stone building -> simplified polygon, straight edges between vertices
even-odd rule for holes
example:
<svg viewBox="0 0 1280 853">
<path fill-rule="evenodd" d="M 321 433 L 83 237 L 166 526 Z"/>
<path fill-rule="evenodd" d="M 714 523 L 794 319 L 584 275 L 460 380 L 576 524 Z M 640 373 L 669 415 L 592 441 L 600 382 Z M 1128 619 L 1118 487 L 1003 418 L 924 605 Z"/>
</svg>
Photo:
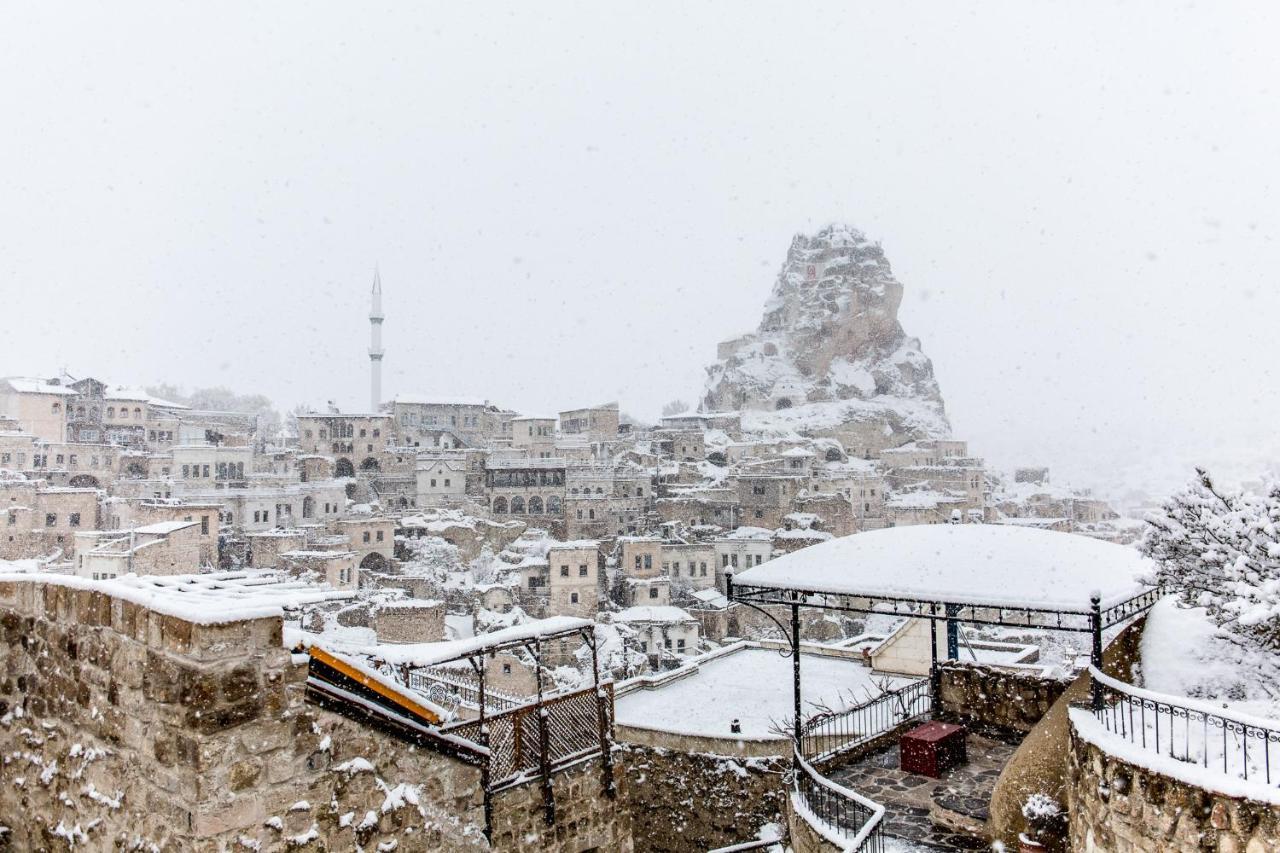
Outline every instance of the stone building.
<svg viewBox="0 0 1280 853">
<path fill-rule="evenodd" d="M 128 574 L 165 576 L 196 573 L 205 565 L 201 562 L 200 521 L 167 521 L 154 523 L 123 531 L 95 531 L 77 534 L 75 538 L 74 570 L 77 575 L 95 580 L 115 578 Z"/>
<path fill-rule="evenodd" d="M 308 545 L 308 549 L 287 551 L 279 554 L 279 568 L 292 576 L 316 579 L 327 584 L 334 589 L 345 590 L 359 589 L 360 573 L 356 552 L 344 550 L 320 550 Z"/>
<path fill-rule="evenodd" d="M 0 553 L 0 558 L 9 559 L 61 556 L 70 558 L 76 533 L 98 528 L 100 520 L 99 491 L 92 489 L 49 487 L 41 480 L 0 480 Z"/>
<path fill-rule="evenodd" d="M 512 447 L 523 452 L 528 458 L 551 458 L 555 456 L 556 417 L 521 416 L 512 419 Z"/>
<path fill-rule="evenodd" d="M 361 569 L 373 571 L 384 571 L 394 556 L 395 523 L 392 519 L 381 516 L 372 517 L 355 517 L 339 519 L 334 525 L 335 532 L 348 538 L 350 550 L 354 552 Z"/>
<path fill-rule="evenodd" d="M 483 399 L 440 396 L 398 395 L 387 407 L 398 431 L 407 445 L 433 446 L 430 442 L 438 439 L 438 431 L 447 429 L 469 447 L 487 447 L 512 444 L 513 438 L 513 420 L 515 413 L 501 408 Z"/>
<path fill-rule="evenodd" d="M 669 577 L 673 586 L 696 590 L 717 586 L 718 561 L 714 545 L 707 542 L 677 542 L 662 544 L 662 571 Z"/>
<path fill-rule="evenodd" d="M 643 605 L 630 607 L 612 615 L 613 622 L 627 626 L 635 631 L 635 641 L 639 649 L 649 657 L 652 666 L 659 669 L 678 664 L 681 657 L 698 654 L 699 638 L 698 622 L 688 612 L 673 606 L 652 606 Z"/>
<path fill-rule="evenodd" d="M 328 414 L 312 413 L 297 416 L 299 435 L 299 450 L 305 454 L 322 454 L 334 458 L 334 476 L 341 478 L 355 477 L 357 471 L 368 473 L 378 471 L 382 466 L 380 455 L 388 448 L 400 444 L 394 431 L 395 423 L 390 414 Z"/>
<path fill-rule="evenodd" d="M 774 529 L 782 526 L 784 516 L 792 510 L 794 498 L 807 486 L 807 477 L 772 474 L 740 475 L 737 480 L 738 501 L 741 508 L 741 524 Z"/>
<path fill-rule="evenodd" d="M 563 532 L 566 468 L 565 461 L 558 459 L 534 459 L 498 460 L 490 459 L 485 470 L 485 489 L 491 514 L 499 520 L 512 517 L 518 518 L 536 526 L 546 526 L 558 532 Z"/>
<path fill-rule="evenodd" d="M 445 628 L 445 604 L 440 600 L 400 599 L 376 605 L 372 613 L 372 626 L 376 633 L 378 643 L 419 643 L 440 642 L 446 639 Z"/>
<path fill-rule="evenodd" d="M 663 539 L 652 536 L 625 536 L 617 538 L 619 560 L 618 565 L 620 569 L 628 578 L 652 578 L 662 574 Z"/>
<path fill-rule="evenodd" d="M 563 435 L 584 437 L 589 444 L 616 440 L 619 433 L 619 408 L 616 401 L 587 408 L 559 412 L 560 430 Z"/>
<path fill-rule="evenodd" d="M 466 500 L 466 460 L 461 454 L 453 455 L 429 455 L 423 454 L 418 456 L 416 475 L 416 506 L 423 507 L 454 506 Z"/>
<path fill-rule="evenodd" d="M 68 440 L 68 418 L 67 407 L 76 392 L 59 381 L 17 377 L 0 379 L 0 413 L 16 420 L 22 430 L 45 442 L 60 443 Z"/>
<path fill-rule="evenodd" d="M 570 616 L 593 618 L 598 609 L 599 571 L 599 542 L 594 540 L 578 540 L 555 544 L 548 551 L 547 615 Z"/>
<path fill-rule="evenodd" d="M 171 469 L 177 486 L 182 492 L 191 491 L 218 490 L 232 488 L 244 488 L 254 469 L 254 455 L 252 447 L 217 446 L 213 445 L 182 445 L 173 447 Z"/>
</svg>

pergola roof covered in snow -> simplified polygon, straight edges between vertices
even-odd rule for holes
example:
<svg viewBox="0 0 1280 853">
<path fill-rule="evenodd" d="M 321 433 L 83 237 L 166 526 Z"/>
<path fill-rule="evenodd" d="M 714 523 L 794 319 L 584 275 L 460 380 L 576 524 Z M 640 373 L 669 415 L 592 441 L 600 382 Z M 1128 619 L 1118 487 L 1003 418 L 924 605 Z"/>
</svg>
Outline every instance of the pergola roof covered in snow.
<svg viewBox="0 0 1280 853">
<path fill-rule="evenodd" d="M 1091 612 L 1091 596 L 1098 593 L 1109 625 L 1144 607 L 1153 591 L 1142 580 L 1154 566 L 1133 548 L 1072 534 L 1028 528 L 976 524 L 895 527 L 855 534 L 813 546 L 749 569 L 733 577 L 734 599 L 777 603 L 780 591 L 961 607 L 1085 614 Z"/>
</svg>

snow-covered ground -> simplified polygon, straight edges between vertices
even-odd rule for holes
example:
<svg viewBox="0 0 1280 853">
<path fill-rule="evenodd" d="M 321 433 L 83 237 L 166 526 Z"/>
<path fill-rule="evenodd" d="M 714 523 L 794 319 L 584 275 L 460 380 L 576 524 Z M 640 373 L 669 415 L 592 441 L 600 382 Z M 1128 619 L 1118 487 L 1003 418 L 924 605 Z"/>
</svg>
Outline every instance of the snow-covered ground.
<svg viewBox="0 0 1280 853">
<path fill-rule="evenodd" d="M 1172 596 L 1155 604 L 1149 613 L 1141 644 L 1141 684 L 1149 690 L 1179 696 L 1210 700 L 1233 711 L 1280 720 L 1280 658 L 1229 639 L 1211 623 L 1202 608 L 1180 608 Z"/>
<path fill-rule="evenodd" d="M 769 649 L 745 649 L 699 663 L 697 672 L 656 689 L 636 691 L 616 699 L 617 722 L 621 724 L 703 736 L 730 736 L 730 722 L 735 718 L 741 721 L 743 737 L 771 737 L 774 722 L 792 717 L 792 661 Z M 911 679 L 884 677 L 854 660 L 806 654 L 801 657 L 802 691 L 806 716 L 817 712 L 821 706 L 837 709 L 859 704 L 878 693 L 881 683 L 891 690 L 909 683 Z"/>
</svg>

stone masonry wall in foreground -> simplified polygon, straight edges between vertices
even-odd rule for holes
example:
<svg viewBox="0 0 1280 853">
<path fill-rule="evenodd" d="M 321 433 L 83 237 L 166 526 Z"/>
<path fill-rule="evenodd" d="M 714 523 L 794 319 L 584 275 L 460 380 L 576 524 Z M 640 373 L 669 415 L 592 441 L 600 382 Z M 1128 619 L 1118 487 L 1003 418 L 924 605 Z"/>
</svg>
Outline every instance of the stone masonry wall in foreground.
<svg viewBox="0 0 1280 853">
<path fill-rule="evenodd" d="M 1223 853 L 1271 853 L 1280 849 L 1280 807 L 1215 793 L 1123 761 L 1081 738 L 1073 729 L 1071 733 L 1068 792 L 1070 849 L 1082 853 L 1189 853 L 1204 851 Z"/>
<path fill-rule="evenodd" d="M 381 844 L 399 851 L 485 849 L 480 771 L 432 750 L 419 749 L 305 702 L 306 667 L 281 647 L 281 618 L 270 617 L 216 625 L 193 624 L 100 592 L 33 580 L 0 582 L 0 824 L 11 828 L 0 840 L 0 850 L 153 849 L 161 851 L 377 849 Z M 520 849 L 528 838 L 545 850 L 629 849 L 629 825 L 601 795 L 599 759 L 555 777 L 562 819 L 549 828 L 543 821 L 537 785 L 526 785 L 495 796 L 496 849 Z"/>
</svg>

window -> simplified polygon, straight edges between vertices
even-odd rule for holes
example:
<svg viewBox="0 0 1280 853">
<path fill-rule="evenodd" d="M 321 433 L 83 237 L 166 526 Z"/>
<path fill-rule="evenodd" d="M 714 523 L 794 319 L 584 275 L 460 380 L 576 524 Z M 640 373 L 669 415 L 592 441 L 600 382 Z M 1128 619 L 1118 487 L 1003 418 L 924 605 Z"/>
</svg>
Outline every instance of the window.
<svg viewBox="0 0 1280 853">
<path fill-rule="evenodd" d="M 635 560 L 635 568 L 638 570 L 643 567 L 642 558 L 640 555 L 636 555 Z"/>
<path fill-rule="evenodd" d="M 652 569 L 652 555 L 645 554 L 644 557 L 644 569 Z"/>
<path fill-rule="evenodd" d="M 721 557 L 722 568 L 729 567 L 729 556 L 726 554 L 722 554 Z"/>
<path fill-rule="evenodd" d="M 17 515 L 16 511 L 10 510 L 7 515 L 7 523 L 11 526 L 16 525 L 17 521 Z"/>
<path fill-rule="evenodd" d="M 666 637 L 663 642 L 664 648 L 670 650 L 672 647 L 672 642 L 670 638 Z"/>
<path fill-rule="evenodd" d="M 445 488 L 450 487 L 451 483 L 450 479 L 446 478 L 445 480 L 444 478 L 444 484 Z"/>
<path fill-rule="evenodd" d="M 676 645 L 677 651 L 683 653 L 686 647 L 686 640 L 682 638 L 676 640 Z"/>
<path fill-rule="evenodd" d="M 384 541 L 384 531 L 380 530 L 376 532 L 376 541 L 380 542 Z"/>
<path fill-rule="evenodd" d="M 764 517 L 764 512 L 760 509 L 754 509 L 754 516 L 756 519 L 760 519 Z"/>
<path fill-rule="evenodd" d="M 210 465 L 202 465 L 202 474 L 203 478 L 209 478 L 210 474 Z"/>
<path fill-rule="evenodd" d="M 57 522 L 57 518 L 56 514 L 50 513 L 47 514 L 45 519 L 46 527 L 54 527 Z"/>
<path fill-rule="evenodd" d="M 560 565 L 560 577 L 569 577 L 569 565 Z"/>
<path fill-rule="evenodd" d="M 730 554 L 730 565 L 736 569 L 739 565 L 739 560 L 737 554 Z"/>
<path fill-rule="evenodd" d="M 588 576 L 589 572 L 588 565 L 586 564 L 579 564 L 578 575 L 582 577 Z"/>
<path fill-rule="evenodd" d="M 369 543 L 371 540 L 371 535 L 370 531 L 364 531 L 362 537 L 362 541 L 365 543 Z"/>
<path fill-rule="evenodd" d="M 762 555 L 758 554 L 754 558 L 754 564 L 758 566 L 762 564 Z"/>
<path fill-rule="evenodd" d="M 576 591 L 570 594 L 570 603 L 575 604 L 579 604 L 579 595 Z"/>
<path fill-rule="evenodd" d="M 432 478 L 431 480 L 430 478 L 430 485 L 432 488 L 436 488 L 437 483 L 436 479 Z"/>
<path fill-rule="evenodd" d="M 115 419 L 115 411 L 114 407 L 108 407 L 106 411 L 106 417 L 109 419 Z"/>
<path fill-rule="evenodd" d="M 209 515 L 203 515 L 201 518 L 201 535 L 205 536 L 209 535 L 210 530 L 209 519 Z"/>
<path fill-rule="evenodd" d="M 503 674 L 511 674 L 512 669 L 510 663 L 502 663 L 502 670 Z"/>
<path fill-rule="evenodd" d="M 650 586 L 648 593 L 648 597 L 651 599 L 655 599 L 658 598 L 658 591 L 657 587 Z"/>
<path fill-rule="evenodd" d="M 77 512 L 78 513 L 70 513 L 69 518 L 69 525 L 72 527 L 79 527 L 81 522 L 81 514 Z"/>
</svg>

